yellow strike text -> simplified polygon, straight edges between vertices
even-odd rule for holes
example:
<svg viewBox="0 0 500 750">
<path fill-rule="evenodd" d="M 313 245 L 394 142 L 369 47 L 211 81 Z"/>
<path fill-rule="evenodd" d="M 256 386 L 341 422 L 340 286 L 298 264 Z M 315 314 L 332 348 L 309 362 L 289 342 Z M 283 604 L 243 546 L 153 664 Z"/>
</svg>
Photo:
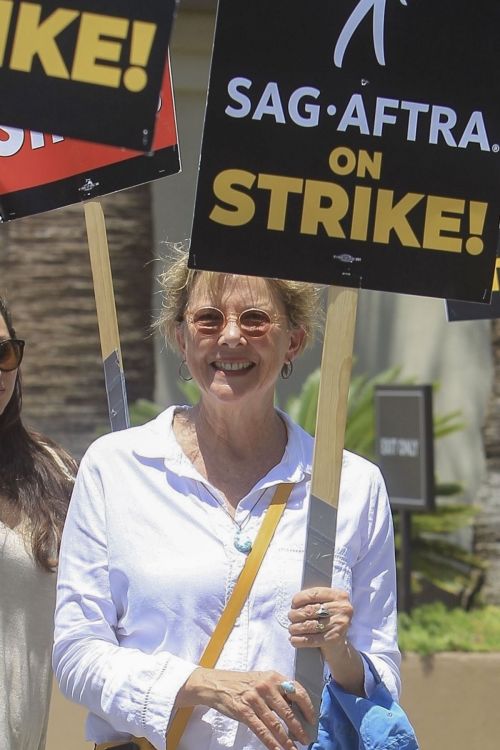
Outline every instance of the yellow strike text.
<svg viewBox="0 0 500 750">
<path fill-rule="evenodd" d="M 484 248 L 482 236 L 488 207 L 487 203 L 448 197 L 409 192 L 397 198 L 393 189 L 357 185 L 349 192 L 338 182 L 262 173 L 256 174 L 242 169 L 225 169 L 215 176 L 212 191 L 216 200 L 210 214 L 211 221 L 227 226 L 236 227 L 248 224 L 253 220 L 256 212 L 256 191 L 267 191 L 267 230 L 284 232 L 289 214 L 289 199 L 292 194 L 301 197 L 300 234 L 316 236 L 323 231 L 327 236 L 341 239 L 388 244 L 396 237 L 403 247 L 459 253 L 464 249 L 471 255 L 480 255 Z M 362 150 L 357 154 L 348 148 L 338 147 L 329 154 L 329 168 L 341 177 L 355 172 L 357 178 L 381 179 L 382 152 L 368 153 Z"/>
<path fill-rule="evenodd" d="M 17 16 L 13 16 L 14 0 L 0 0 L 0 66 L 16 71 L 28 73 L 32 71 L 34 61 L 37 57 L 46 76 L 114 88 L 124 87 L 134 93 L 142 91 L 147 85 L 148 79 L 146 70 L 157 28 L 153 23 L 63 8 L 58 8 L 42 20 L 42 4 L 21 2 Z M 58 37 L 72 26 L 75 33 L 75 42 L 71 62 L 65 61 L 58 45 Z M 123 43 L 131 36 L 129 58 L 124 71 L 121 64 Z M 11 30 L 11 24 L 15 24 L 12 47 L 9 60 L 5 60 L 8 36 Z"/>
</svg>

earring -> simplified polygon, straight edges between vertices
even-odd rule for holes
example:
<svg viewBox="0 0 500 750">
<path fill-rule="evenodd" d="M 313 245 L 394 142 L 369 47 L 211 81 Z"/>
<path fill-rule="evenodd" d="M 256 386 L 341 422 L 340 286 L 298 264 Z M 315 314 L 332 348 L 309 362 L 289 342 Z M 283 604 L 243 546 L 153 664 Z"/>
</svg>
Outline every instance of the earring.
<svg viewBox="0 0 500 750">
<path fill-rule="evenodd" d="M 293 363 L 292 361 L 288 361 L 283 364 L 283 365 L 281 369 L 281 375 L 282 379 L 288 379 L 292 375 L 293 369 Z"/>
<path fill-rule="evenodd" d="M 179 377 L 179 378 L 185 382 L 192 380 L 192 376 L 189 371 L 186 362 L 186 360 L 182 360 L 179 365 L 178 371 Z M 183 372 L 183 369 L 184 365 L 185 367 Z"/>
</svg>

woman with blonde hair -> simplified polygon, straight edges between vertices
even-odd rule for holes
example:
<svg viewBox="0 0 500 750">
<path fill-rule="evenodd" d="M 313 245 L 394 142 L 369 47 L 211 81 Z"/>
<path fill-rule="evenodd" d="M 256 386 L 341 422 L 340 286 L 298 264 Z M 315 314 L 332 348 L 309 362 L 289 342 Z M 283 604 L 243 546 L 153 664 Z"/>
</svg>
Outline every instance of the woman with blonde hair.
<svg viewBox="0 0 500 750">
<path fill-rule="evenodd" d="M 82 460 L 63 537 L 58 588 L 54 665 L 63 693 L 90 708 L 86 735 L 101 748 L 166 747 L 183 749 L 290 750 L 309 741 L 299 717 L 314 721 L 313 707 L 305 688 L 293 678 L 295 649 L 319 647 L 334 680 L 347 691 L 361 696 L 372 689 L 371 674 L 362 655 L 367 652 L 395 696 L 399 689 L 399 654 L 396 638 L 395 577 L 392 523 L 385 489 L 377 467 L 346 451 L 344 458 L 333 585 L 300 591 L 314 440 L 274 405 L 276 379 L 289 376 L 295 359 L 311 339 L 320 315 L 318 291 L 308 284 L 188 270 L 186 252 L 181 252 L 163 276 L 164 309 L 158 326 L 181 355 L 181 376 L 195 380 L 201 395 L 196 407 L 172 406 L 148 424 L 100 438 Z M 198 664 L 253 552 L 278 496 L 284 509 L 253 584 L 214 666 Z M 192 708 L 186 728 L 178 731 L 177 717 Z"/>
</svg>

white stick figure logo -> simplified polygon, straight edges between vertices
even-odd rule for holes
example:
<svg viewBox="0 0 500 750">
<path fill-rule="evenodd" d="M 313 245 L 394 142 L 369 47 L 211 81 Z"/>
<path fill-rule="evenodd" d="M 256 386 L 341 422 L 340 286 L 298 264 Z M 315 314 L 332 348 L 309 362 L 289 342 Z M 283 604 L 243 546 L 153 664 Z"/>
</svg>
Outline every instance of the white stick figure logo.
<svg viewBox="0 0 500 750">
<path fill-rule="evenodd" d="M 341 69 L 346 49 L 354 33 L 366 15 L 373 9 L 373 34 L 374 48 L 377 61 L 381 65 L 385 65 L 384 36 L 384 29 L 386 0 L 360 0 L 352 12 L 345 24 L 338 39 L 334 52 L 334 64 Z M 400 0 L 401 4 L 407 6 L 407 0 Z"/>
</svg>

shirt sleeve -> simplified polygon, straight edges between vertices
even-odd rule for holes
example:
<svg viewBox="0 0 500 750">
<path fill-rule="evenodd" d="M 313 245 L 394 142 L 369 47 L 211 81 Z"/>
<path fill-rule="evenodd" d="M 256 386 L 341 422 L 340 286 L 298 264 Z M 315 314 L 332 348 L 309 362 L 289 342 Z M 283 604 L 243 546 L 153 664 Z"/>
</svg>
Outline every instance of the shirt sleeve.
<svg viewBox="0 0 500 750">
<path fill-rule="evenodd" d="M 177 694 L 197 665 L 184 660 L 169 652 L 145 653 L 138 649 L 120 646 L 116 635 L 117 615 L 108 573 L 105 505 L 100 477 L 86 454 L 83 460 L 77 478 L 62 538 L 58 576 L 53 663 L 54 671 L 62 692 L 68 698 L 84 705 L 93 713 L 103 718 L 117 732 L 147 738 L 157 750 L 164 750 L 166 731 Z"/>
<path fill-rule="evenodd" d="M 397 590 L 393 523 L 385 484 L 377 467 L 373 466 L 370 486 L 369 509 L 366 536 L 357 560 L 352 570 L 352 603 L 354 610 L 354 615 L 349 636 L 355 648 L 368 655 L 393 697 L 398 700 L 401 688 L 400 671 L 401 657 L 397 642 Z M 368 697 L 375 686 L 374 678 L 363 659 L 365 670 L 365 691 Z"/>
</svg>

